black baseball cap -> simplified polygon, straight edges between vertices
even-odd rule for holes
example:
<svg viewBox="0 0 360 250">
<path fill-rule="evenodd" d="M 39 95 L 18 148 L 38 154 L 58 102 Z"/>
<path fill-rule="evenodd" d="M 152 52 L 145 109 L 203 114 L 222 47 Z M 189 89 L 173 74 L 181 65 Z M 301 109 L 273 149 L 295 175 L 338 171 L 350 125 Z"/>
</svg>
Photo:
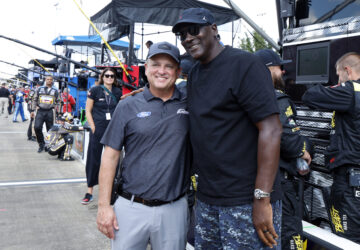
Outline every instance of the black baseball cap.
<svg viewBox="0 0 360 250">
<path fill-rule="evenodd" d="M 167 42 L 160 42 L 158 43 L 154 43 L 149 49 L 148 56 L 147 54 L 147 59 L 159 54 L 167 54 L 171 56 L 177 63 L 180 63 L 180 53 L 179 49 L 175 46 Z"/>
<path fill-rule="evenodd" d="M 182 61 L 181 59 L 181 63 L 180 66 L 183 74 L 189 74 L 191 67 L 192 69 L 193 63 L 193 62 L 188 59 L 183 59 Z"/>
<path fill-rule="evenodd" d="M 272 50 L 270 49 L 263 49 L 253 53 L 256 55 L 260 57 L 265 65 L 268 66 L 279 66 L 292 62 L 292 60 L 282 60 L 278 54 Z"/>
<path fill-rule="evenodd" d="M 190 8 L 183 11 L 175 25 L 173 26 L 172 31 L 174 33 L 178 32 L 179 27 L 184 23 L 207 24 L 211 25 L 211 24 L 215 23 L 215 20 L 213 16 L 210 11 L 204 8 Z"/>
</svg>

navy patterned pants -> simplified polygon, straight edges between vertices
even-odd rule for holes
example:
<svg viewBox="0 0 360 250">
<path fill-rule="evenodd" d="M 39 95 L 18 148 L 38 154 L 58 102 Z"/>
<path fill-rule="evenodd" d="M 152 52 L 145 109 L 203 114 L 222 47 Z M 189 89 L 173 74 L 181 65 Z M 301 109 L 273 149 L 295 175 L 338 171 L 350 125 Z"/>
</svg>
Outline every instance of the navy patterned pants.
<svg viewBox="0 0 360 250">
<path fill-rule="evenodd" d="M 230 207 L 210 205 L 197 200 L 195 212 L 195 249 L 200 250 L 217 250 L 221 249 L 225 250 L 246 249 L 270 249 L 263 244 L 259 238 L 252 222 L 252 204 L 248 204 L 239 206 L 230 206 Z M 279 236 L 277 244 L 273 249 L 281 249 L 281 241 L 280 237 L 281 233 L 281 220 L 282 208 L 281 201 L 278 201 L 272 204 L 273 212 L 273 221 L 276 232 Z"/>
</svg>

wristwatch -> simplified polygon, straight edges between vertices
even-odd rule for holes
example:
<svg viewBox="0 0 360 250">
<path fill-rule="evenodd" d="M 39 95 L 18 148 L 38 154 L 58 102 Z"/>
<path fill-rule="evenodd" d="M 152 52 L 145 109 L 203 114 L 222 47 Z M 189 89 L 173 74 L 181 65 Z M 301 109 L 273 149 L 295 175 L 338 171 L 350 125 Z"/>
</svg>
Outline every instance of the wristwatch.
<svg viewBox="0 0 360 250">
<path fill-rule="evenodd" d="M 262 198 L 265 198 L 270 197 L 270 193 L 262 191 L 261 189 L 255 189 L 254 191 L 254 195 L 255 199 L 259 199 L 258 200 Z"/>
</svg>

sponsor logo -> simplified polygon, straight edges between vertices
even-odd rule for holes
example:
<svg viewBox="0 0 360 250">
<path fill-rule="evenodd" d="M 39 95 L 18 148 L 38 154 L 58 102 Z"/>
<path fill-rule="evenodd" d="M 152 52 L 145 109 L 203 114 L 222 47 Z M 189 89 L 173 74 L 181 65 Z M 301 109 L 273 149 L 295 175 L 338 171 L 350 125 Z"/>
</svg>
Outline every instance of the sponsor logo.
<svg viewBox="0 0 360 250">
<path fill-rule="evenodd" d="M 293 236 L 293 237 L 295 244 L 296 248 L 292 248 L 294 249 L 301 250 L 303 249 L 303 240 L 302 240 L 300 235 L 295 235 L 297 236 Z"/>
<path fill-rule="evenodd" d="M 184 109 L 178 109 L 177 112 L 177 114 L 184 114 L 188 115 L 190 113 Z"/>
<path fill-rule="evenodd" d="M 330 211 L 332 222 L 337 233 L 338 232 L 344 233 L 344 230 L 341 222 L 341 218 L 339 214 L 339 211 L 334 208 L 334 206 L 333 205 L 331 209 L 330 210 Z"/>
<path fill-rule="evenodd" d="M 137 114 L 137 117 L 142 118 L 143 118 L 147 117 L 151 115 L 151 112 L 141 112 Z"/>
<path fill-rule="evenodd" d="M 287 108 L 285 113 L 287 117 L 294 115 L 293 114 L 293 112 L 291 106 L 287 106 L 289 107 Z"/>
</svg>

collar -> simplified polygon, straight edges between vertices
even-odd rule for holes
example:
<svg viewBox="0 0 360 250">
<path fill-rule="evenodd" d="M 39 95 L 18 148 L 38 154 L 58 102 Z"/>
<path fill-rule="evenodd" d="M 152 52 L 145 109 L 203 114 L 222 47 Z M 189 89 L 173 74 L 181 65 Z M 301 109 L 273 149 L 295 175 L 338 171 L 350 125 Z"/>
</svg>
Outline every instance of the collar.
<svg viewBox="0 0 360 250">
<path fill-rule="evenodd" d="M 153 99 L 160 99 L 160 98 L 153 96 L 149 89 L 149 84 L 146 84 L 144 88 L 144 92 L 143 93 L 145 100 L 149 102 L 150 101 Z M 178 99 L 179 100 L 181 99 L 181 95 L 180 91 L 175 87 L 177 86 L 175 86 L 173 95 L 172 96 L 169 100 L 166 101 Z"/>
</svg>

